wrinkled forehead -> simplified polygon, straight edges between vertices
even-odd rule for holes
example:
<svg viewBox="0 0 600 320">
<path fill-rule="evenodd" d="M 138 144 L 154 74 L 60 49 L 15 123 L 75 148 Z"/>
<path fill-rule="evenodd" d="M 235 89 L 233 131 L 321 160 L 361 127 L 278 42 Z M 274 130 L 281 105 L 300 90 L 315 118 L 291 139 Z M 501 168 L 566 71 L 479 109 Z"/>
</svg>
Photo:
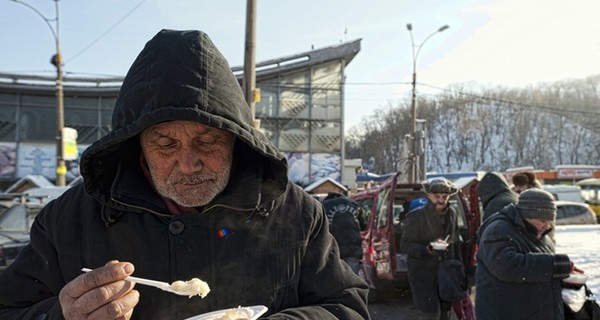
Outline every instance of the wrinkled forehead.
<svg viewBox="0 0 600 320">
<path fill-rule="evenodd" d="M 162 122 L 145 129 L 142 133 L 142 138 L 152 136 L 175 136 L 183 134 L 187 134 L 193 136 L 209 134 L 220 136 L 232 135 L 228 131 L 193 121 L 175 120 L 173 121 Z"/>
</svg>

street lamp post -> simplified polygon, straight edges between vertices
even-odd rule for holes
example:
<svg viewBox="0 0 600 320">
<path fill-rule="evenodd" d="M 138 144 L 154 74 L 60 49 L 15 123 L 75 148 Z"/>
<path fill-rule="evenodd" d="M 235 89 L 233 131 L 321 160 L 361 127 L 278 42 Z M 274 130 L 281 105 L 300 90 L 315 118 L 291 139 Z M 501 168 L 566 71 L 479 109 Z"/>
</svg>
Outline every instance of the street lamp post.
<svg viewBox="0 0 600 320">
<path fill-rule="evenodd" d="M 416 70 L 417 58 L 423 45 L 429 39 L 434 35 L 449 28 L 449 25 L 444 25 L 429 35 L 419 44 L 415 45 L 412 29 L 412 24 L 408 23 L 406 26 L 411 38 L 412 52 L 413 63 L 412 84 L 411 110 L 412 122 L 411 130 L 412 138 L 412 143 L 411 147 L 412 153 L 410 156 L 411 162 L 411 167 L 409 173 L 409 182 L 417 182 L 425 179 L 425 169 L 424 167 L 419 170 L 417 168 L 419 161 L 417 137 L 417 116 L 416 112 L 417 108 L 416 91 Z"/>
<path fill-rule="evenodd" d="M 59 11 L 58 0 L 54 0 L 55 4 L 55 13 L 56 15 L 54 19 L 49 19 L 34 7 L 27 3 L 17 0 L 10 0 L 23 5 L 31 9 L 42 18 L 49 28 L 55 41 L 56 54 L 51 58 L 51 62 L 56 68 L 56 94 L 57 104 L 56 135 L 57 150 L 56 163 L 56 180 L 55 184 L 58 186 L 64 186 L 66 183 L 65 179 L 66 171 L 66 167 L 64 158 L 63 141 L 64 115 L 63 81 L 62 61 L 62 57 L 60 49 L 59 24 Z M 51 22 L 55 23 L 54 28 L 51 23 Z"/>
</svg>

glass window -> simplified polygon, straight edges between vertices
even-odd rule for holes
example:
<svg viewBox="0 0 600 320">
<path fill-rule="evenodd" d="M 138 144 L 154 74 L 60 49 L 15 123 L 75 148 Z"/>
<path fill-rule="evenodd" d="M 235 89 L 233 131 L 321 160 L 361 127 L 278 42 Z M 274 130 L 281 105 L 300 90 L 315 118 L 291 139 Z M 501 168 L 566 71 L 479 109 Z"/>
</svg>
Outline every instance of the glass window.
<svg viewBox="0 0 600 320">
<path fill-rule="evenodd" d="M 339 91 L 325 90 L 321 89 L 317 89 L 313 91 L 312 99 L 313 97 L 312 103 L 311 118 L 321 120 L 341 120 L 341 108 L 339 95 Z M 335 93 L 338 96 L 331 96 Z"/>
<path fill-rule="evenodd" d="M 362 210 L 365 214 L 365 217 L 367 221 L 370 221 L 370 218 L 372 214 L 373 199 L 371 198 L 364 198 L 366 199 L 361 199 L 356 201 L 359 205 Z"/>
<path fill-rule="evenodd" d="M 309 109 L 308 111 L 309 91 L 308 76 L 307 72 L 301 72 L 285 75 L 280 77 L 280 105 L 279 116 L 285 118 L 308 118 Z"/>
<path fill-rule="evenodd" d="M 311 124 L 311 152 L 340 152 L 342 147 L 341 130 L 341 124 L 338 122 L 312 121 Z"/>
<path fill-rule="evenodd" d="M 56 108 L 57 102 L 57 98 L 54 96 L 49 96 L 27 95 L 22 95 L 21 102 L 23 106 L 44 106 Z"/>
<path fill-rule="evenodd" d="M 0 103 L 0 141 L 14 141 L 16 137 L 15 138 L 16 130 L 16 106 L 5 106 Z"/>
<path fill-rule="evenodd" d="M 117 98 L 115 97 L 100 97 L 100 103 L 102 110 L 113 110 L 115 106 Z"/>
<path fill-rule="evenodd" d="M 300 120 L 291 120 L 284 125 L 280 134 L 278 148 L 283 151 L 302 152 L 309 152 L 309 122 Z"/>
<path fill-rule="evenodd" d="M 315 119 L 332 120 L 337 120 L 341 119 L 341 82 L 342 70 L 340 61 L 330 63 L 312 68 L 311 86 L 313 90 L 312 89 L 311 104 L 312 102 L 311 118 Z"/>
<path fill-rule="evenodd" d="M 7 105 L 11 106 L 12 105 L 16 106 L 18 102 L 18 95 L 16 94 L 14 94 L 0 93 L 0 105 Z"/>
<path fill-rule="evenodd" d="M 18 141 L 50 141 L 55 140 L 56 134 L 56 112 L 55 108 L 41 107 L 33 107 L 21 107 L 19 115 L 19 121 L 17 126 L 18 132 Z"/>
<path fill-rule="evenodd" d="M 99 105 L 99 101 L 97 97 L 87 97 L 69 96 L 65 96 L 64 101 L 65 109 L 68 108 L 78 108 L 97 109 Z"/>
<path fill-rule="evenodd" d="M 263 83 L 256 84 L 260 89 L 260 101 L 255 104 L 255 114 L 256 118 L 262 118 L 277 117 L 277 109 L 279 104 L 277 84 L 272 81 Z"/>
<path fill-rule="evenodd" d="M 313 85 L 317 86 L 324 84 L 332 85 L 335 87 L 339 87 L 340 83 L 341 83 L 342 71 L 341 61 L 336 61 L 313 67 L 312 70 L 311 80 Z"/>
<path fill-rule="evenodd" d="M 388 222 L 388 207 L 389 187 L 380 192 L 378 196 L 376 224 L 377 229 L 383 228 L 387 226 Z"/>
</svg>

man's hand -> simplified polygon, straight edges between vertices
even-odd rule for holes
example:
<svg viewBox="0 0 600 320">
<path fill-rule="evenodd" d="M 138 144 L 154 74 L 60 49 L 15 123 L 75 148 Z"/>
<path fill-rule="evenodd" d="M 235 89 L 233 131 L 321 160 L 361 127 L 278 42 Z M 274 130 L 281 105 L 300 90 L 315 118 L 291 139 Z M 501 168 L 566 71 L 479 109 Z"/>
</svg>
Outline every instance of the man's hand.
<svg viewBox="0 0 600 320">
<path fill-rule="evenodd" d="M 131 318 L 133 311 L 139 300 L 139 292 L 133 289 L 135 283 L 123 280 L 134 272 L 134 267 L 131 263 L 114 261 L 111 261 L 104 266 L 83 274 L 66 284 L 59 294 L 59 299 L 63 314 L 66 320 L 95 319 L 102 320 L 107 319 L 113 319 L 126 320 Z"/>
</svg>

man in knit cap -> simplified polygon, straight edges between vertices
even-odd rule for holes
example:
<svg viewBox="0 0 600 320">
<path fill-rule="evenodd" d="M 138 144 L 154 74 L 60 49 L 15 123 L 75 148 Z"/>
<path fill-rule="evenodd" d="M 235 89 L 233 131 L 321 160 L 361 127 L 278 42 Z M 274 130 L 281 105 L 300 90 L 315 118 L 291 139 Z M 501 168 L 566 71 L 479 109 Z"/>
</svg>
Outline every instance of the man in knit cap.
<svg viewBox="0 0 600 320">
<path fill-rule="evenodd" d="M 561 294 L 561 280 L 567 277 L 572 270 L 572 265 L 567 255 L 555 253 L 554 243 L 548 236 L 556 216 L 556 207 L 553 196 L 549 192 L 538 189 L 529 189 L 521 193 L 516 204 L 507 206 L 498 213 L 488 218 L 478 230 L 479 244 L 477 255 L 476 290 L 476 314 L 478 319 L 565 319 Z"/>
<path fill-rule="evenodd" d="M 423 184 L 427 199 L 425 205 L 408 212 L 402 228 L 402 233 L 400 244 L 402 251 L 408 255 L 407 262 L 408 279 L 414 303 L 419 312 L 418 320 L 444 320 L 449 318 L 450 303 L 440 299 L 438 292 L 437 271 L 439 262 L 443 257 L 456 259 L 462 261 L 460 253 L 460 237 L 458 229 L 458 217 L 456 211 L 450 206 L 449 199 L 457 193 L 458 189 L 452 182 L 444 178 L 435 178 Z M 444 238 L 448 245 L 446 249 L 440 250 L 434 249 L 430 243 L 438 241 L 444 241 Z"/>
</svg>

